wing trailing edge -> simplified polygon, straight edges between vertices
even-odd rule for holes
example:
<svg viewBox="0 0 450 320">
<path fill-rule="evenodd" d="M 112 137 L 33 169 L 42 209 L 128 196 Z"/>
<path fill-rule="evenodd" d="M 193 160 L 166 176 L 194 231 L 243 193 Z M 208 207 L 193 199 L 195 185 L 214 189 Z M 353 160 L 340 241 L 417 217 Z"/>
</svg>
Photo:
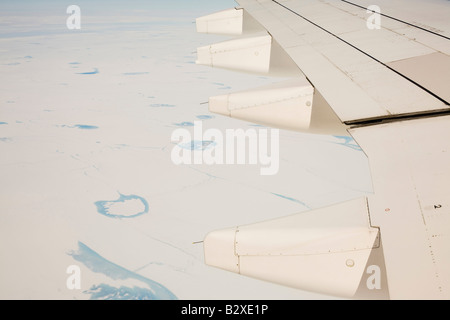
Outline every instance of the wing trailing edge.
<svg viewBox="0 0 450 320">
<path fill-rule="evenodd" d="M 242 9 L 233 8 L 196 19 L 197 32 L 231 35 L 234 39 L 198 48 L 196 63 L 200 65 L 286 79 L 290 79 L 259 88 L 213 97 L 209 98 L 209 108 L 211 112 L 242 120 L 278 128 L 318 134 L 325 134 L 348 135 L 347 128 L 339 119 L 320 93 L 315 89 L 286 52 L 261 25 Z"/>
<path fill-rule="evenodd" d="M 287 77 L 294 79 L 269 86 L 210 98 L 210 110 L 223 115 L 276 127 L 306 132 L 332 134 L 336 129 L 352 136 L 369 157 L 375 193 L 366 198 L 269 221 L 211 232 L 204 240 L 205 262 L 210 265 L 237 273 L 301 289 L 346 297 L 409 299 L 448 299 L 450 292 L 450 256 L 448 246 L 450 227 L 448 193 L 450 189 L 449 153 L 450 122 L 448 96 L 450 41 L 395 19 L 386 19 L 380 32 L 366 30 L 366 11 L 345 1 L 300 1 L 238 0 L 242 8 L 227 13 L 238 26 L 228 33 L 225 20 L 216 23 L 221 27 L 199 27 L 209 33 L 230 34 L 238 39 L 200 49 L 199 64 L 271 76 L 276 69 L 294 73 Z M 252 45 L 258 37 L 264 40 L 265 60 L 252 59 L 257 47 Z M 263 26 L 246 33 L 245 23 L 246 17 L 255 25 Z M 448 32 L 448 19 L 442 19 L 443 14 L 436 16 Z M 380 0 L 379 5 L 387 4 L 391 1 Z M 414 16 L 419 17 L 422 10 L 416 10 Z M 446 12 L 450 7 L 442 2 Z"/>
<path fill-rule="evenodd" d="M 372 261 L 377 251 L 381 251 L 380 234 L 378 228 L 370 227 L 367 202 L 365 197 L 340 204 L 259 223 L 210 232 L 206 237 L 204 242 L 205 260 L 206 264 L 236 273 L 287 286 L 320 293 L 350 298 L 360 294 L 367 281 L 367 271 L 370 266 L 381 265 L 380 261 Z M 387 283 L 380 278 L 380 286 L 383 285 L 383 296 L 388 297 Z M 382 292 L 376 291 L 378 298 Z"/>
<path fill-rule="evenodd" d="M 309 83 L 305 77 L 298 77 L 297 79 L 289 80 L 245 91 L 216 96 L 209 98 L 209 109 L 211 112 L 238 119 L 288 130 L 306 132 L 318 134 L 347 135 L 346 126 L 342 124 L 317 90 Z"/>
</svg>

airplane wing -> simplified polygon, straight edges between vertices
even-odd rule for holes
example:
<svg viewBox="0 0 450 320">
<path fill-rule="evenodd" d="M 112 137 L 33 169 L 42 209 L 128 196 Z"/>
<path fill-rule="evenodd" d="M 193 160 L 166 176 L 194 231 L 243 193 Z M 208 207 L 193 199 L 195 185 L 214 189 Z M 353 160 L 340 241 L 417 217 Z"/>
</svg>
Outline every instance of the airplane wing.
<svg viewBox="0 0 450 320">
<path fill-rule="evenodd" d="M 418 1 L 356 0 L 237 0 L 240 6 L 196 19 L 198 32 L 231 35 L 234 39 L 198 49 L 198 64 L 282 78 L 272 86 L 209 98 L 210 111 L 227 116 L 285 129 L 322 134 L 344 133 L 353 137 L 367 155 L 370 163 L 374 189 L 374 193 L 364 198 L 279 219 L 212 232 L 206 236 L 204 246 L 206 263 L 233 272 L 301 289 L 354 298 L 428 299 L 450 299 L 450 31 L 450 2 L 445 0 Z"/>
</svg>

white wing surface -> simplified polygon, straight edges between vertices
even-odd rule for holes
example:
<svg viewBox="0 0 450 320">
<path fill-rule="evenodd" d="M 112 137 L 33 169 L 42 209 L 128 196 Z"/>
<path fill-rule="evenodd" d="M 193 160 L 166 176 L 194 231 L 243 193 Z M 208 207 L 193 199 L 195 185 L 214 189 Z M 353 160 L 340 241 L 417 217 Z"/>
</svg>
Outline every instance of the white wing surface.
<svg viewBox="0 0 450 320">
<path fill-rule="evenodd" d="M 375 193 L 365 198 L 277 220 L 212 232 L 205 238 L 205 259 L 207 264 L 235 272 L 303 289 L 356 298 L 429 299 L 450 299 L 450 18 L 450 2 L 445 0 L 418 1 L 312 0 L 238 0 L 239 7 L 197 19 L 198 32 L 228 34 L 235 39 L 198 49 L 198 64 L 291 79 L 280 81 L 272 86 L 210 98 L 210 111 L 224 115 L 276 127 L 305 132 L 331 134 L 345 132 L 357 141 L 369 158 Z"/>
</svg>

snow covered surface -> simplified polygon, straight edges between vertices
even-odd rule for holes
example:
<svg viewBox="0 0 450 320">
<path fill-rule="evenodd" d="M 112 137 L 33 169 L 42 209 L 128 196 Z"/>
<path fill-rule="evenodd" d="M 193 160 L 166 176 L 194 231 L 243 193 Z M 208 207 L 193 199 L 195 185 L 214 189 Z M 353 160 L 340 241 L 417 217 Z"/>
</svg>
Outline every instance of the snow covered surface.
<svg viewBox="0 0 450 320">
<path fill-rule="evenodd" d="M 367 158 L 353 140 L 347 137 L 322 136 L 280 131 L 280 167 L 277 175 L 261 177 L 259 165 L 174 165 L 170 154 L 176 144 L 171 141 L 171 133 L 180 126 L 189 129 L 195 121 L 202 121 L 204 129 L 255 128 L 259 126 L 209 113 L 206 102 L 210 96 L 257 87 L 278 80 L 195 66 L 196 48 L 225 38 L 196 34 L 195 17 L 234 6 L 234 1 L 199 1 L 139 1 L 131 1 L 125 6 L 115 2 L 97 2 L 79 1 L 81 12 L 81 30 L 69 30 L 66 26 L 66 7 L 56 2 L 7 1 L 0 4 L 0 227 L 0 299 L 317 299 L 329 297 L 274 285 L 209 267 L 204 264 L 201 240 L 212 230 L 262 221 L 355 198 L 372 192 Z M 68 266 L 80 267 L 80 290 L 67 287 Z"/>
</svg>

